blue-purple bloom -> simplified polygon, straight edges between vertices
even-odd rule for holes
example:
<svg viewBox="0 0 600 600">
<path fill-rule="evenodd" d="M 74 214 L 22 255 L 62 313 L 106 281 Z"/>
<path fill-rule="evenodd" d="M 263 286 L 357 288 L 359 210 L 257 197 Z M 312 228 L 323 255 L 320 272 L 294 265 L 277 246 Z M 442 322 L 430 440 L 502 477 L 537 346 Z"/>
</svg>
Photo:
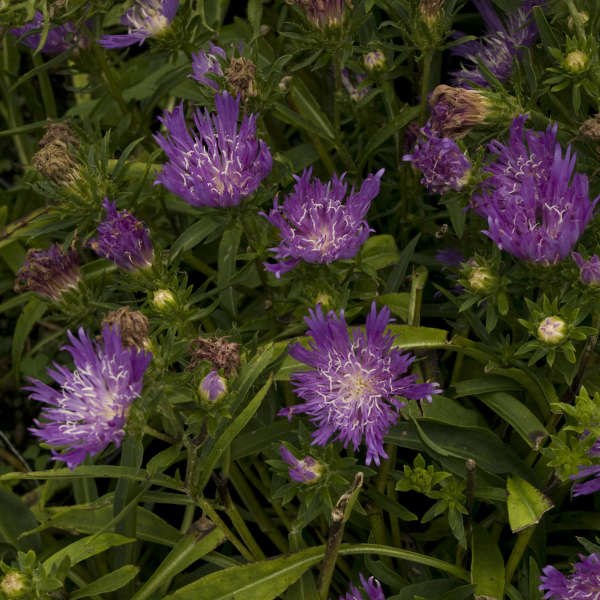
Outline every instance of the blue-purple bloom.
<svg viewBox="0 0 600 600">
<path fill-rule="evenodd" d="M 63 460 L 71 470 L 87 457 L 100 452 L 114 441 L 118 447 L 125 434 L 124 429 L 131 403 L 141 394 L 144 373 L 151 359 L 151 353 L 139 351 L 133 347 L 124 348 L 118 328 L 113 329 L 105 324 L 102 342 L 94 344 L 88 334 L 80 327 L 77 337 L 68 331 L 70 343 L 62 348 L 72 355 L 76 369 L 71 372 L 67 368 L 54 363 L 54 368 L 48 368 L 48 374 L 60 387 L 59 391 L 36 379 L 29 378 L 31 385 L 23 389 L 32 392 L 31 398 L 46 404 L 40 413 L 44 421 L 34 420 L 37 428 L 30 428 L 31 432 L 52 447 L 53 460 Z M 58 452 L 55 447 L 64 448 L 67 452 Z"/>
<path fill-rule="evenodd" d="M 366 79 L 366 75 L 354 72 L 352 73 L 346 69 L 343 69 L 340 76 L 341 77 L 341 81 L 346 90 L 353 101 L 357 102 L 364 98 L 369 92 L 370 88 L 362 85 Z"/>
<path fill-rule="evenodd" d="M 189 75 L 193 79 L 218 91 L 220 90 L 219 84 L 214 80 L 205 76 L 210 73 L 223 77 L 223 71 L 219 59 L 226 60 L 227 56 L 225 51 L 221 47 L 217 46 L 210 42 L 210 52 L 202 50 L 196 54 L 192 54 L 192 64 L 193 74 Z"/>
<path fill-rule="evenodd" d="M 179 5 L 179 0 L 136 0 L 135 5 L 128 9 L 121 18 L 121 25 L 128 27 L 128 34 L 106 35 L 99 39 L 99 44 L 108 49 L 127 47 L 136 43 L 140 45 L 149 37 L 155 37 L 160 35 L 169 27 L 175 16 Z"/>
<path fill-rule="evenodd" d="M 574 173 L 576 156 L 568 146 L 564 158 L 560 145 L 557 141 L 557 124 L 548 127 L 544 133 L 523 129 L 526 116 L 522 115 L 512 121 L 508 145 L 495 140 L 488 145 L 497 158 L 484 170 L 492 176 L 484 181 L 482 194 L 474 197 L 472 203 L 473 209 L 488 221 L 488 231 L 482 231 L 502 249 L 523 260 L 547 265 L 554 264 L 566 258 L 593 216 L 593 211 L 598 199 L 590 202 L 587 175 Z"/>
<path fill-rule="evenodd" d="M 349 587 L 349 591 L 344 596 L 340 596 L 340 600 L 386 600 L 380 583 L 373 577 L 369 577 L 368 581 L 362 574 L 359 574 L 362 588 L 367 595 L 366 599 L 359 589 L 352 584 Z"/>
<path fill-rule="evenodd" d="M 217 402 L 219 400 L 224 396 L 227 390 L 226 380 L 221 376 L 220 376 L 216 370 L 212 370 L 202 380 L 199 387 L 200 396 L 205 400 L 211 403 Z"/>
<path fill-rule="evenodd" d="M 595 476 L 584 483 L 578 483 L 573 486 L 573 496 L 590 495 L 600 490 L 600 464 L 594 464 L 596 465 L 582 466 L 578 467 L 578 473 L 570 477 L 575 480 L 581 479 L 592 476 Z M 600 455 L 600 440 L 599 438 L 588 452 L 591 457 L 597 459 Z"/>
<path fill-rule="evenodd" d="M 415 357 L 392 347 L 395 336 L 384 332 L 391 320 L 389 307 L 384 306 L 378 315 L 373 301 L 364 330 L 355 328 L 350 336 L 342 310 L 339 317 L 332 311 L 325 316 L 319 304 L 305 320 L 309 327 L 307 334 L 313 337 L 308 349 L 298 343 L 290 347 L 289 352 L 293 358 L 310 366 L 313 370 L 293 372 L 291 379 L 297 395 L 306 402 L 282 410 L 278 413 L 291 419 L 293 414 L 306 413 L 318 428 L 313 434 L 313 443 L 324 447 L 332 437 L 343 442 L 345 449 L 351 441 L 355 451 L 364 438 L 367 447 L 366 464 L 380 464 L 380 457 L 388 458 L 383 447 L 383 439 L 391 425 L 397 421 L 399 409 L 406 405 L 397 397 L 431 400 L 432 394 L 441 393 L 438 383 L 416 383 L 417 375 L 404 375 Z"/>
<path fill-rule="evenodd" d="M 581 280 L 587 285 L 597 286 L 600 285 L 600 259 L 596 254 L 586 261 L 582 257 L 579 253 L 573 252 L 572 257 L 580 269 Z"/>
<path fill-rule="evenodd" d="M 411 154 L 404 155 L 402 160 L 412 162 L 415 167 L 422 171 L 423 176 L 421 182 L 429 192 L 443 194 L 453 189 L 459 192 L 468 179 L 472 165 L 470 161 L 454 140 L 446 137 L 438 137 L 432 130 L 429 122 L 420 130 L 422 137 L 415 145 Z"/>
<path fill-rule="evenodd" d="M 330 263 L 337 260 L 353 258 L 369 236 L 371 230 L 365 218 L 372 200 L 379 193 L 380 181 L 385 169 L 381 169 L 375 174 L 368 175 L 358 193 L 352 188 L 345 204 L 341 204 L 347 192 L 347 184 L 343 181 L 344 174 L 340 177 L 334 174 L 332 180 L 325 185 L 317 177 L 311 181 L 312 169 L 307 169 L 300 177 L 294 176 L 296 182 L 293 193 L 288 196 L 280 208 L 276 196 L 273 208 L 268 215 L 261 213 L 269 222 L 280 230 L 281 241 L 278 247 L 270 248 L 281 261 L 275 264 L 265 263 L 265 268 L 275 274 L 277 278 L 294 268 L 301 260 L 311 263 Z"/>
<path fill-rule="evenodd" d="M 501 20 L 492 7 L 490 0 L 472 0 L 487 25 L 488 33 L 479 40 L 466 42 L 453 47 L 453 53 L 466 59 L 471 62 L 472 66 L 462 66 L 461 70 L 454 73 L 455 84 L 469 87 L 473 85 L 487 86 L 488 84 L 477 63 L 479 60 L 499 81 L 504 82 L 512 75 L 514 60 L 519 57 L 520 51 L 523 47 L 530 47 L 535 41 L 538 33 L 532 14 L 532 8 L 543 4 L 545 0 L 525 0 L 518 9 L 511 12 L 506 16 L 505 23 Z M 454 37 L 460 37 L 465 34 L 457 33 Z"/>
<path fill-rule="evenodd" d="M 73 23 L 68 22 L 63 24 L 49 29 L 46 40 L 41 51 L 48 54 L 59 54 L 72 48 L 80 42 Z M 33 20 L 25 24 L 23 27 L 10 29 L 9 32 L 14 35 L 19 37 L 24 35 L 31 31 L 43 29 L 44 23 L 44 16 L 40 11 L 36 11 Z M 41 33 L 34 33 L 23 38 L 21 42 L 33 49 L 37 49 L 41 39 Z"/>
<path fill-rule="evenodd" d="M 116 211 L 116 202 L 110 202 L 106 197 L 103 204 L 108 216 L 97 228 L 97 238 L 89 240 L 88 245 L 100 256 L 108 259 L 124 270 L 134 271 L 152 266 L 154 258 L 153 246 L 150 240 L 148 231 L 144 223 L 136 218 L 128 210 Z"/>
<path fill-rule="evenodd" d="M 215 96 L 216 114 L 212 115 L 197 110 L 194 115 L 195 132 L 191 136 L 186 126 L 182 103 L 159 119 L 169 132 L 166 137 L 159 133 L 153 136 L 169 159 L 155 181 L 194 206 L 228 207 L 240 204 L 241 200 L 255 191 L 272 169 L 272 159 L 269 149 L 264 141 L 256 139 L 256 114 L 244 115 L 238 132 L 238 118 L 240 101 L 226 92 Z"/>
<path fill-rule="evenodd" d="M 283 444 L 280 448 L 280 453 L 282 458 L 289 466 L 289 475 L 292 480 L 300 483 L 304 483 L 308 484 L 313 483 L 320 478 L 322 469 L 320 463 L 310 456 L 307 456 L 301 460 L 297 459 Z"/>
<path fill-rule="evenodd" d="M 26 256 L 25 263 L 17 273 L 16 291 L 28 290 L 33 291 L 54 301 L 58 301 L 64 292 L 71 288 L 76 288 L 81 280 L 81 274 L 79 266 L 78 254 L 74 247 L 70 247 L 64 252 L 59 244 L 54 243 L 47 250 L 35 249 L 29 249 Z"/>
<path fill-rule="evenodd" d="M 544 593 L 544 599 L 549 600 L 597 600 L 600 596 L 600 557 L 597 553 L 593 553 L 588 556 L 579 555 L 581 561 L 574 564 L 574 572 L 567 577 L 550 565 L 543 568 L 543 575 L 539 577 L 542 582 L 538 589 Z"/>
</svg>

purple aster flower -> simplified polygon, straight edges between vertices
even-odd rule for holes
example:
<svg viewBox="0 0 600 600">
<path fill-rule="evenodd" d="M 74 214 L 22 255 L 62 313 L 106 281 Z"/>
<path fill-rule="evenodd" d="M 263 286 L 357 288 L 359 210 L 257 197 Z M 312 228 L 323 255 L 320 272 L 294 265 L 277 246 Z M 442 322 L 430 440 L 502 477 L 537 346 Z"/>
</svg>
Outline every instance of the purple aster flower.
<svg viewBox="0 0 600 600">
<path fill-rule="evenodd" d="M 556 263 L 566 258 L 593 216 L 593 210 L 598 200 L 590 201 L 587 175 L 574 173 L 576 156 L 568 146 L 564 158 L 560 145 L 557 141 L 557 124 L 548 127 L 544 133 L 523 129 L 526 116 L 522 115 L 513 121 L 510 130 L 509 144 L 505 145 L 496 140 L 489 143 L 489 148 L 496 156 L 496 160 L 484 169 L 492 176 L 485 180 L 483 194 L 473 197 L 472 208 L 488 221 L 488 231 L 482 231 L 502 249 L 523 260 L 547 265 Z"/>
<path fill-rule="evenodd" d="M 64 461 L 71 470 L 88 456 L 99 453 L 114 441 L 118 447 L 125 434 L 124 429 L 130 406 L 141 393 L 144 373 L 151 359 L 151 353 L 139 351 L 133 347 L 124 348 L 117 328 L 113 329 L 105 324 L 102 343 L 94 343 L 81 327 L 77 337 L 68 331 L 70 343 L 62 348 L 72 355 L 76 367 L 73 372 L 55 363 L 47 372 L 60 387 L 59 391 L 36 379 L 29 378 L 32 385 L 23 389 L 32 392 L 31 398 L 46 404 L 41 413 L 43 421 L 33 420 L 38 428 L 30 428 L 31 432 L 52 447 L 63 447 L 67 451 L 61 453 L 52 448 L 53 459 Z"/>
<path fill-rule="evenodd" d="M 580 466 L 576 475 L 570 477 L 575 480 L 582 479 L 587 477 L 594 476 L 594 478 L 582 483 L 578 483 L 573 486 L 573 496 L 577 497 L 578 496 L 592 494 L 600 490 L 600 464 L 594 464 L 596 465 L 584 466 Z M 600 457 L 600 440 L 599 438 L 588 452 L 591 458 L 596 458 Z"/>
<path fill-rule="evenodd" d="M 136 43 L 140 45 L 149 37 L 157 37 L 169 27 L 174 18 L 178 8 L 179 0 L 136 0 L 135 5 L 128 9 L 121 18 L 121 25 L 128 27 L 128 34 L 106 35 L 99 39 L 99 44 L 108 49 L 127 47 Z"/>
<path fill-rule="evenodd" d="M 572 257 L 580 269 L 581 280 L 587 285 L 597 286 L 600 285 L 600 259 L 597 255 L 593 255 L 589 260 L 585 261 L 579 253 L 573 252 Z"/>
<path fill-rule="evenodd" d="M 18 292 L 25 290 L 33 291 L 54 301 L 58 301 L 64 292 L 71 288 L 76 288 L 81 278 L 77 251 L 72 245 L 65 253 L 59 244 L 54 243 L 47 250 L 35 249 L 29 249 L 26 256 L 25 263 L 17 273 L 17 279 L 15 287 Z"/>
<path fill-rule="evenodd" d="M 205 77 L 209 72 L 223 77 L 223 71 L 219 62 L 219 58 L 225 61 L 227 58 L 226 52 L 221 47 L 217 46 L 210 42 L 210 50 L 208 53 L 203 50 L 192 56 L 193 62 L 192 61 L 193 74 L 189 75 L 193 79 L 218 91 L 221 89 L 219 85 L 215 80 Z"/>
<path fill-rule="evenodd" d="M 581 562 L 574 563 L 574 572 L 566 577 L 552 566 L 548 565 L 543 570 L 544 575 L 540 576 L 542 583 L 538 589 L 544 593 L 544 600 L 593 600 L 599 598 L 600 582 L 600 558 L 597 553 L 593 553 L 588 556 L 579 555 Z"/>
<path fill-rule="evenodd" d="M 358 102 L 368 94 L 371 89 L 368 87 L 362 87 L 361 85 L 366 79 L 366 75 L 359 73 L 350 73 L 347 69 L 343 69 L 341 73 L 341 81 L 346 90 L 353 101 Z"/>
<path fill-rule="evenodd" d="M 460 191 L 470 176 L 472 164 L 454 140 L 446 137 L 439 137 L 432 132 L 429 121 L 421 130 L 423 140 L 418 140 L 411 154 L 403 155 L 403 161 L 411 161 L 415 167 L 422 171 L 423 175 L 421 182 L 429 192 L 443 194 L 452 189 Z"/>
<path fill-rule="evenodd" d="M 310 181 L 312 168 L 308 168 L 300 177 L 294 176 L 296 182 L 293 193 L 288 196 L 280 208 L 276 196 L 273 208 L 268 215 L 261 213 L 269 222 L 280 230 L 281 242 L 278 247 L 270 248 L 275 253 L 275 259 L 284 259 L 276 264 L 265 263 L 265 268 L 275 274 L 277 278 L 294 268 L 301 260 L 311 263 L 330 263 L 336 260 L 353 258 L 369 236 L 371 230 L 365 218 L 372 200 L 379 192 L 380 181 L 385 169 L 380 169 L 375 175 L 371 174 L 364 181 L 359 192 L 355 193 L 353 186 L 345 204 L 341 204 L 347 192 L 347 184 L 343 181 L 344 174 L 340 177 L 334 175 L 331 181 L 324 185 L 317 177 Z"/>
<path fill-rule="evenodd" d="M 148 231 L 145 225 L 126 210 L 116 211 L 116 202 L 110 202 L 106 197 L 103 204 L 108 216 L 97 228 L 98 238 L 89 240 L 88 244 L 98 255 L 108 259 L 124 270 L 133 271 L 146 268 L 152 266 L 154 258 L 153 246 L 150 240 Z"/>
<path fill-rule="evenodd" d="M 254 192 L 272 169 L 272 157 L 265 142 L 256 139 L 256 114 L 244 115 L 238 132 L 238 118 L 240 101 L 225 92 L 215 96 L 216 114 L 211 116 L 206 109 L 204 114 L 198 109 L 194 115 L 194 123 L 197 131 L 190 135 L 185 123 L 182 104 L 159 119 L 168 131 L 167 138 L 158 132 L 154 137 L 169 159 L 155 181 L 194 206 L 226 207 L 239 205 L 242 199 Z"/>
<path fill-rule="evenodd" d="M 211 403 L 214 403 L 221 399 L 227 392 L 227 387 L 226 380 L 221 376 L 220 376 L 216 370 L 212 370 L 209 374 L 204 377 L 201 382 L 199 388 L 199 393 L 201 398 Z"/>
<path fill-rule="evenodd" d="M 340 596 L 340 600 L 385 600 L 381 585 L 374 577 L 370 577 L 368 580 L 361 574 L 359 575 L 362 587 L 367 594 L 366 599 L 358 588 L 351 584 L 350 584 L 349 589 L 350 591 L 344 596 Z"/>
<path fill-rule="evenodd" d="M 300 483 L 304 483 L 308 484 L 316 482 L 321 476 L 322 467 L 319 462 L 310 456 L 306 456 L 303 460 L 298 460 L 286 447 L 282 445 L 280 451 L 282 459 L 290 466 L 289 471 L 289 475 L 292 480 Z"/>
<path fill-rule="evenodd" d="M 79 39 L 76 33 L 73 23 L 68 22 L 55 27 L 51 27 L 41 51 L 48 54 L 59 54 L 70 49 L 76 45 L 83 45 L 83 39 Z M 9 32 L 14 35 L 19 37 L 24 35 L 31 31 L 43 29 L 44 23 L 44 16 L 40 11 L 36 11 L 33 20 L 24 25 L 23 27 L 10 29 Z M 34 33 L 25 37 L 20 41 L 32 49 L 37 49 L 41 39 L 41 33 Z"/>
<path fill-rule="evenodd" d="M 532 16 L 532 7 L 542 5 L 545 0 L 525 0 L 519 8 L 509 13 L 503 23 L 492 7 L 490 0 L 472 0 L 486 23 L 488 31 L 487 35 L 477 41 L 472 41 L 461 44 L 453 48 L 453 53 L 470 61 L 474 65 L 468 67 L 463 65 L 461 70 L 454 73 L 455 84 L 468 87 L 474 84 L 487 87 L 488 83 L 476 63 L 480 60 L 500 82 L 506 81 L 512 74 L 514 60 L 519 56 L 521 48 L 531 46 L 537 38 L 537 28 Z M 463 33 L 457 33 L 454 37 L 463 37 Z"/>
<path fill-rule="evenodd" d="M 295 0 L 304 10 L 307 18 L 317 27 L 321 29 L 328 27 L 336 27 L 343 22 L 345 5 L 347 2 L 351 8 L 353 3 L 349 0 Z"/>
<path fill-rule="evenodd" d="M 442 269 L 453 268 L 458 268 L 461 264 L 466 262 L 464 255 L 461 251 L 451 248 L 445 248 L 437 251 L 435 257 L 436 261 L 443 265 Z"/>
<path fill-rule="evenodd" d="M 313 370 L 294 372 L 291 377 L 297 395 L 304 400 L 303 404 L 283 409 L 279 414 L 291 418 L 294 413 L 306 413 L 318 428 L 313 434 L 313 444 L 324 446 L 332 436 L 344 443 L 345 449 L 351 441 L 355 451 L 364 438 L 367 446 L 366 463 L 380 464 L 380 457 L 387 458 L 383 445 L 383 439 L 390 426 L 396 422 L 399 409 L 406 405 L 398 397 L 431 400 L 432 394 L 441 393 L 438 383 L 416 384 L 417 375 L 407 375 L 403 377 L 415 357 L 392 347 L 395 336 L 384 332 L 390 321 L 390 309 L 385 305 L 378 314 L 374 301 L 364 331 L 356 328 L 349 334 L 342 310 L 339 319 L 333 311 L 324 316 L 320 304 L 305 320 L 309 327 L 307 334 L 313 337 L 308 349 L 298 343 L 290 347 L 289 353 L 295 359 L 310 366 Z"/>
</svg>

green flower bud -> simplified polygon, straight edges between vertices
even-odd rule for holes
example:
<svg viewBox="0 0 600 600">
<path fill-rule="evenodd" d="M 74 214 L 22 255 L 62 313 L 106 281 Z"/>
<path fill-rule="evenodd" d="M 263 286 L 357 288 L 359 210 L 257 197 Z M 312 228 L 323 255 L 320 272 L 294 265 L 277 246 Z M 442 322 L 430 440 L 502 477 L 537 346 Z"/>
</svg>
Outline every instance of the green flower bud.
<svg viewBox="0 0 600 600">
<path fill-rule="evenodd" d="M 564 67 L 569 71 L 573 73 L 578 73 L 586 69 L 589 61 L 588 55 L 583 52 L 579 50 L 575 50 L 568 53 L 564 60 Z"/>
<path fill-rule="evenodd" d="M 567 326 L 566 322 L 560 316 L 550 316 L 542 320 L 539 325 L 537 332 L 538 338 L 545 343 L 551 345 L 555 345 L 561 342 L 565 337 Z"/>
<path fill-rule="evenodd" d="M 365 54 L 363 60 L 365 68 L 370 71 L 379 70 L 383 69 L 386 61 L 385 56 L 382 51 L 378 50 L 374 50 Z"/>
<path fill-rule="evenodd" d="M 171 291 L 166 289 L 159 289 L 154 292 L 153 304 L 157 309 L 162 311 L 167 310 L 175 306 L 176 302 L 175 297 Z"/>
<path fill-rule="evenodd" d="M 28 597 L 29 589 L 28 581 L 25 575 L 17 571 L 11 571 L 5 575 L 0 582 L 0 591 L 4 594 L 7 599 L 11 600 L 24 599 Z"/>
<path fill-rule="evenodd" d="M 497 281 L 496 277 L 487 267 L 477 266 L 471 269 L 469 274 L 468 281 L 470 286 L 474 291 L 486 294 L 492 291 L 496 285 Z"/>
</svg>

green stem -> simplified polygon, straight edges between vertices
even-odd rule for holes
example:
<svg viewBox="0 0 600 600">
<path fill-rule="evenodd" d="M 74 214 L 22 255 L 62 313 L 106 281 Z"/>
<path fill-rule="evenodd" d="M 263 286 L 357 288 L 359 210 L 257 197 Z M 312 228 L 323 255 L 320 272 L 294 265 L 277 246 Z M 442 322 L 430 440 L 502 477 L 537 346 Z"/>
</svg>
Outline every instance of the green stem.
<svg viewBox="0 0 600 600">
<path fill-rule="evenodd" d="M 48 74 L 47 70 L 40 70 L 37 75 L 41 93 L 42 99 L 46 113 L 46 117 L 54 119 L 57 117 L 57 109 L 53 91 Z M 41 67 L 44 63 L 44 61 L 40 54 L 33 53 L 33 62 L 35 67 Z"/>
<path fill-rule="evenodd" d="M 510 583 L 533 534 L 535 530 L 535 526 L 531 526 L 518 533 L 517 540 L 506 564 L 506 583 Z"/>
<path fill-rule="evenodd" d="M 124 115 L 128 113 L 129 109 L 121 93 L 119 83 L 106 59 L 105 54 L 96 43 L 92 47 L 94 56 L 101 69 L 102 73 L 107 84 L 108 90 L 111 96 L 115 99 Z"/>
<path fill-rule="evenodd" d="M 425 50 L 423 58 L 423 66 L 421 78 L 421 93 L 419 118 L 421 122 L 424 122 L 427 108 L 427 102 L 430 82 L 431 74 L 431 65 L 434 57 L 435 49 L 429 48 Z"/>
<path fill-rule="evenodd" d="M 408 324 L 412 326 L 419 326 L 420 322 L 420 315 L 423 292 L 428 275 L 427 269 L 423 266 L 420 266 L 415 269 L 412 280 L 411 292 L 410 292 L 408 316 Z"/>
</svg>

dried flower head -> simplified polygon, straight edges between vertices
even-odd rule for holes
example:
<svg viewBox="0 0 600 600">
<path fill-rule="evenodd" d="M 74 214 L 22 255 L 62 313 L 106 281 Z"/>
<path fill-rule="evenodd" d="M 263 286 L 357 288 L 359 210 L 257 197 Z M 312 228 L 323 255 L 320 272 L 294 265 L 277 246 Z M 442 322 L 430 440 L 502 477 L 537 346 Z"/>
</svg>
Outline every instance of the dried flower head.
<svg viewBox="0 0 600 600">
<path fill-rule="evenodd" d="M 403 156 L 403 160 L 412 162 L 415 167 L 422 171 L 423 176 L 421 182 L 429 192 L 443 194 L 453 189 L 459 191 L 469 179 L 472 165 L 454 139 L 439 137 L 432 132 L 430 122 L 420 130 L 421 137 L 417 142 L 411 153 Z"/>
<path fill-rule="evenodd" d="M 168 29 L 176 14 L 179 4 L 179 0 L 135 0 L 135 4 L 125 12 L 121 19 L 121 25 L 128 27 L 128 34 L 106 35 L 99 39 L 99 44 L 108 49 L 126 47 L 137 43 L 141 44 L 149 37 L 158 37 Z"/>
<path fill-rule="evenodd" d="M 256 84 L 256 65 L 250 59 L 243 57 L 237 57 L 233 56 L 229 66 L 225 72 L 225 77 L 228 85 L 234 96 L 240 95 L 243 99 L 257 95 Z"/>
<path fill-rule="evenodd" d="M 311 370 L 294 372 L 291 377 L 297 395 L 304 400 L 303 404 L 285 408 L 278 413 L 291 419 L 294 414 L 305 413 L 318 428 L 313 434 L 313 443 L 324 447 L 333 435 L 347 447 L 350 442 L 356 451 L 364 438 L 367 447 L 366 464 L 380 464 L 380 458 L 387 458 L 383 445 L 383 439 L 391 425 L 396 422 L 399 408 L 406 405 L 399 397 L 430 401 L 432 395 L 441 392 L 438 383 L 417 384 L 417 375 L 404 375 L 415 357 L 392 347 L 395 336 L 384 332 L 390 321 L 390 309 L 384 305 L 378 315 L 374 301 L 364 329 L 355 328 L 350 336 L 342 310 L 339 317 L 332 311 L 325 316 L 319 304 L 305 320 L 309 327 L 308 335 L 313 336 L 308 349 L 298 343 L 290 347 L 289 352 L 293 358 L 310 366 Z"/>
<path fill-rule="evenodd" d="M 544 599 L 549 600 L 591 600 L 598 597 L 598 590 L 600 590 L 600 557 L 596 552 L 586 557 L 580 554 L 581 561 L 574 564 L 574 572 L 568 576 L 564 575 L 551 565 L 544 567 L 543 574 L 539 579 L 543 582 L 539 587 L 540 592 L 544 592 Z"/>
<path fill-rule="evenodd" d="M 496 157 L 485 169 L 491 176 L 484 181 L 484 193 L 473 197 L 472 208 L 488 221 L 488 230 L 483 232 L 501 248 L 523 260 L 547 265 L 556 263 L 566 258 L 592 218 L 594 208 L 598 200 L 590 201 L 588 179 L 586 175 L 574 173 L 576 157 L 569 145 L 564 156 L 557 138 L 557 124 L 548 127 L 544 133 L 524 129 L 526 116 L 521 115 L 512 122 L 508 145 L 495 140 L 489 144 L 489 148 Z"/>
<path fill-rule="evenodd" d="M 104 325 L 102 342 L 94 344 L 83 328 L 79 328 L 78 337 L 68 332 L 70 343 L 62 348 L 72 355 L 76 367 L 73 372 L 55 363 L 53 369 L 48 369 L 48 374 L 60 387 L 59 391 L 36 379 L 29 378 L 31 385 L 23 389 L 32 392 L 31 398 L 46 404 L 40 413 L 43 421 L 33 420 L 37 427 L 29 429 L 32 433 L 52 447 L 53 459 L 63 461 L 72 469 L 81 463 L 87 455 L 96 455 L 113 442 L 119 445 L 125 434 L 124 429 L 130 406 L 141 392 L 144 373 L 151 359 L 151 353 L 139 352 L 134 348 L 124 348 L 118 331 Z M 56 448 L 65 448 L 60 453 Z"/>
<path fill-rule="evenodd" d="M 307 18 L 312 22 L 314 26 L 320 29 L 324 29 L 328 27 L 335 27 L 340 26 L 343 22 L 345 14 L 345 6 L 353 8 L 352 0 L 295 0 L 304 10 Z M 285 0 L 289 4 L 293 4 L 294 0 Z"/>
<path fill-rule="evenodd" d="M 340 600 L 385 600 L 385 598 L 381 585 L 374 577 L 370 577 L 368 580 L 361 574 L 359 574 L 362 588 L 367 595 L 366 598 L 358 588 L 351 584 L 350 583 L 349 590 L 345 596 L 340 596 Z"/>
<path fill-rule="evenodd" d="M 67 123 L 53 123 L 46 127 L 46 131 L 39 143 L 40 149 L 32 158 L 32 165 L 45 177 L 49 178 L 59 185 L 68 185 L 77 179 L 79 172 L 78 162 L 72 156 L 71 149 L 77 150 L 80 144 L 79 140 L 72 131 Z"/>
<path fill-rule="evenodd" d="M 124 270 L 134 271 L 152 266 L 154 258 L 154 251 L 146 225 L 126 210 L 116 211 L 116 201 L 111 203 L 106 197 L 103 205 L 107 213 L 107 217 L 97 228 L 98 238 L 88 240 L 88 244 L 98 255 L 108 259 Z"/>
<path fill-rule="evenodd" d="M 202 361 L 207 361 L 213 364 L 216 370 L 223 370 L 224 374 L 228 377 L 236 373 L 240 363 L 239 344 L 232 342 L 228 342 L 226 338 L 198 338 L 192 341 L 190 348 L 190 368 L 194 368 Z"/>
<path fill-rule="evenodd" d="M 600 142 L 600 113 L 597 113 L 595 116 L 588 119 L 580 126 L 578 133 L 582 136 L 587 138 L 595 142 Z"/>
<path fill-rule="evenodd" d="M 166 137 L 159 133 L 153 136 L 169 159 L 157 177 L 156 183 L 160 183 L 173 193 L 180 196 L 191 205 L 198 206 L 226 207 L 238 205 L 247 196 L 254 192 L 272 169 L 272 157 L 265 142 L 256 139 L 256 114 L 245 115 L 238 131 L 238 121 L 240 98 L 235 99 L 226 92 L 215 96 L 216 114 L 210 115 L 207 110 L 203 113 L 199 110 L 195 111 L 194 122 L 197 131 L 190 135 L 185 123 L 182 104 L 159 119 L 165 126 L 168 132 Z"/>
<path fill-rule="evenodd" d="M 33 291 L 54 301 L 60 300 L 63 293 L 72 288 L 76 288 L 81 280 L 81 274 L 79 266 L 78 254 L 73 244 L 64 252 L 59 244 L 54 243 L 47 250 L 37 249 L 29 249 L 26 256 L 25 263 L 17 273 L 17 279 L 15 285 L 15 291 Z"/>
<path fill-rule="evenodd" d="M 347 192 L 347 184 L 343 181 L 344 177 L 333 176 L 332 180 L 325 185 L 317 177 L 311 181 L 312 169 L 307 169 L 300 177 L 294 176 L 296 183 L 293 193 L 288 196 L 280 208 L 276 196 L 273 208 L 268 215 L 261 213 L 269 222 L 280 230 L 281 240 L 279 247 L 270 248 L 281 261 L 275 264 L 265 263 L 265 268 L 279 277 L 293 268 L 302 260 L 311 263 L 330 263 L 337 260 L 351 258 L 356 255 L 360 247 L 368 237 L 371 231 L 365 218 L 372 200 L 379 192 L 380 181 L 385 169 L 380 169 L 375 175 L 369 174 L 358 192 L 352 188 L 345 204 L 341 204 Z"/>
<path fill-rule="evenodd" d="M 311 484 L 316 482 L 321 478 L 322 472 L 322 465 L 311 456 L 307 456 L 299 461 L 283 444 L 280 448 L 281 459 L 289 465 L 289 475 L 292 480 L 300 483 Z"/>
<path fill-rule="evenodd" d="M 147 317 L 139 311 L 132 311 L 128 306 L 124 306 L 115 311 L 109 313 L 102 321 L 102 326 L 108 325 L 110 327 L 117 328 L 120 334 L 124 347 L 134 347 L 140 350 L 148 348 L 150 343 L 149 336 L 149 322 Z"/>
<path fill-rule="evenodd" d="M 444 138 L 462 138 L 474 127 L 484 123 L 491 109 L 490 103 L 486 96 L 480 91 L 470 90 L 442 85 L 438 85 L 433 91 L 429 100 L 431 111 L 430 125 L 432 132 Z"/>
</svg>

